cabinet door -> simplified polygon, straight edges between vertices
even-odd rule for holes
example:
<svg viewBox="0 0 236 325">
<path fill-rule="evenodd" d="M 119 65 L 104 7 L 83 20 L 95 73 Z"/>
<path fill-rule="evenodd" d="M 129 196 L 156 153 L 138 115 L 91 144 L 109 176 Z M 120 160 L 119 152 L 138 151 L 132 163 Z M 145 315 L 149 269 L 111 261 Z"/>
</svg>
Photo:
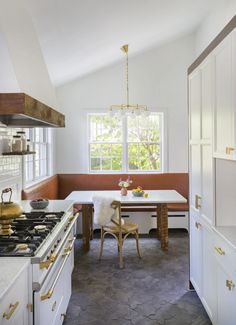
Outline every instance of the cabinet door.
<svg viewBox="0 0 236 325">
<path fill-rule="evenodd" d="M 217 304 L 216 293 L 216 263 L 214 256 L 213 245 L 214 247 L 214 241 L 213 237 L 212 230 L 205 225 L 202 228 L 202 239 L 203 243 L 202 258 L 202 302 L 209 316 L 213 322 L 216 318 L 216 308 Z"/>
<path fill-rule="evenodd" d="M 212 58 L 210 57 L 202 64 L 201 69 L 201 138 L 204 140 L 211 140 L 212 138 L 212 129 L 213 115 L 212 117 L 213 109 L 213 73 Z"/>
<path fill-rule="evenodd" d="M 193 74 L 189 76 L 189 110 L 190 116 L 190 140 L 199 140 L 201 136 L 200 122 L 201 120 L 201 74 L 200 70 L 198 70 L 193 72 Z"/>
<path fill-rule="evenodd" d="M 205 219 L 211 224 L 213 224 L 214 210 L 213 206 L 214 196 L 214 188 L 213 177 L 214 179 L 213 172 L 214 170 L 212 154 L 212 148 L 211 144 L 202 144 L 201 147 L 201 197 L 202 195 L 201 204 L 201 208 L 200 212 L 201 216 Z"/>
<path fill-rule="evenodd" d="M 201 295 L 202 279 L 202 229 L 201 223 L 200 223 L 198 218 L 194 216 L 194 211 L 191 211 L 190 214 L 190 279 L 195 289 L 199 296 Z"/>
<path fill-rule="evenodd" d="M 232 281 L 232 277 L 219 265 L 217 267 L 217 296 L 218 302 L 217 306 L 218 314 L 218 325 L 235 325 L 236 323 L 236 310 L 235 306 L 236 298 L 236 290 L 233 286 L 231 290 L 227 286 L 227 281 Z"/>
<path fill-rule="evenodd" d="M 231 33 L 228 37 L 223 40 L 219 46 L 215 49 L 214 54 L 214 66 L 215 88 L 214 95 L 215 93 L 215 150 L 218 155 L 225 154 L 226 150 L 226 147 L 230 147 L 234 148 L 233 130 L 234 126 L 233 98 L 233 94 L 232 79 L 233 75 L 232 70 L 232 36 Z"/>
<path fill-rule="evenodd" d="M 194 144 L 190 145 L 190 204 L 192 209 L 199 210 L 196 205 L 196 196 L 201 196 L 201 145 L 199 144 Z"/>
</svg>

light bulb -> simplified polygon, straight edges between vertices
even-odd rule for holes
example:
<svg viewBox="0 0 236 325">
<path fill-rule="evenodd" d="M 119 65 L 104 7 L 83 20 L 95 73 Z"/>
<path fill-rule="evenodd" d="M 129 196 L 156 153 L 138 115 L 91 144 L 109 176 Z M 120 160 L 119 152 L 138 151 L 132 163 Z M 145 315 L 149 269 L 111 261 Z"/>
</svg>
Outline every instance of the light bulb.
<svg viewBox="0 0 236 325">
<path fill-rule="evenodd" d="M 144 116 L 147 117 L 150 115 L 150 112 L 147 110 L 144 111 Z"/>
</svg>

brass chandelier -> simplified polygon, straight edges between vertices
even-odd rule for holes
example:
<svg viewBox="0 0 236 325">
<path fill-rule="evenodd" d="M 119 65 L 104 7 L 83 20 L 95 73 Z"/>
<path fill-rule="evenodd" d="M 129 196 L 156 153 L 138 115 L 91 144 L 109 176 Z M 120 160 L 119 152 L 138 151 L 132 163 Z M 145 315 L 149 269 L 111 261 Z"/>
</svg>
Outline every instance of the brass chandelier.
<svg viewBox="0 0 236 325">
<path fill-rule="evenodd" d="M 125 53 L 126 57 L 126 104 L 115 104 L 110 106 L 110 108 L 109 112 L 110 116 L 119 115 L 130 115 L 135 117 L 136 116 L 142 115 L 147 116 L 150 114 L 146 105 L 134 104 L 130 104 L 129 99 L 129 77 L 128 50 L 128 44 L 121 46 L 121 50 Z"/>
</svg>

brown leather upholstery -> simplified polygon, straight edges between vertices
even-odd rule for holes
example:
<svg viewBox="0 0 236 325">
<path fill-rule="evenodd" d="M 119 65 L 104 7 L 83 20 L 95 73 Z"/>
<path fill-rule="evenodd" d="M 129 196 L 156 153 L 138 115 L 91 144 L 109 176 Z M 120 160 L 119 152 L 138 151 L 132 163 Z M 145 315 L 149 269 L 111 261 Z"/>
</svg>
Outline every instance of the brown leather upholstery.
<svg viewBox="0 0 236 325">
<path fill-rule="evenodd" d="M 59 176 L 55 175 L 51 177 L 50 177 L 45 180 L 22 191 L 22 199 L 25 200 L 31 200 L 39 198 L 47 198 L 52 200 L 57 199 L 58 199 L 58 177 Z"/>
<path fill-rule="evenodd" d="M 164 174 L 61 174 L 55 175 L 37 184 L 22 191 L 22 199 L 33 199 L 41 197 L 52 199 L 65 199 L 72 191 L 79 190 L 119 190 L 118 182 L 121 177 L 124 181 L 129 175 L 133 181 L 132 185 L 130 189 L 134 188 L 140 185 L 144 190 L 167 189 L 174 189 L 188 199 L 188 173 L 166 173 Z M 188 211 L 188 203 L 184 204 L 168 204 L 168 211 Z M 122 208 L 122 211 L 132 212 L 133 211 L 155 211 L 155 207 L 130 207 Z M 75 206 L 79 211 L 81 207 L 79 204 Z"/>
<path fill-rule="evenodd" d="M 131 189 L 136 187 L 140 185 L 144 190 L 167 189 L 174 189 L 184 196 L 186 198 L 188 198 L 188 173 L 166 173 L 162 174 L 58 174 L 59 182 L 59 196 L 62 200 L 73 191 L 78 190 L 119 190 L 118 182 L 121 177 L 124 181 L 129 175 L 133 181 Z"/>
</svg>

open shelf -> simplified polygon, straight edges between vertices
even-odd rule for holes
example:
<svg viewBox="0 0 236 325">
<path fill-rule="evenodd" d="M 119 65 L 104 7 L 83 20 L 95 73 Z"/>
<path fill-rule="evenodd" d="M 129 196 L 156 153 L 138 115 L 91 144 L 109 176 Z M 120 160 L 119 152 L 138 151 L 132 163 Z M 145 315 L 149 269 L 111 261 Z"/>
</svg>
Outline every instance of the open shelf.
<svg viewBox="0 0 236 325">
<path fill-rule="evenodd" d="M 33 151 L 24 151 L 20 152 L 6 152 L 2 153 L 2 155 L 7 156 L 14 156 L 19 155 L 17 156 L 21 155 L 19 156 L 26 155 L 34 154 L 37 152 Z"/>
</svg>

